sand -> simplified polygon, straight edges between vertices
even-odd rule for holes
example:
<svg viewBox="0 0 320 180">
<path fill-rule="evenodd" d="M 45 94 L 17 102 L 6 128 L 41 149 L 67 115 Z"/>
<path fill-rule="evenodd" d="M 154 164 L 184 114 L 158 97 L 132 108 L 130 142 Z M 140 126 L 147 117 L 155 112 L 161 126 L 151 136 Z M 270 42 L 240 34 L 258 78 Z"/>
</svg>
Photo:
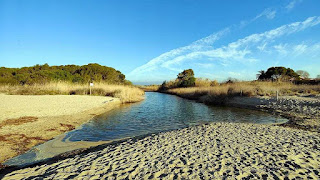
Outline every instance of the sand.
<svg viewBox="0 0 320 180">
<path fill-rule="evenodd" d="M 265 110 L 271 113 L 277 114 L 287 118 L 291 121 L 284 125 L 296 128 L 304 129 L 310 131 L 320 132 L 320 100 L 318 96 L 307 96 L 303 97 L 293 96 L 281 96 L 278 100 L 274 97 L 266 96 L 257 96 L 255 97 L 236 97 L 232 98 L 227 101 L 226 105 L 238 107 L 243 108 L 248 108 L 260 110 Z"/>
<path fill-rule="evenodd" d="M 235 123 L 212 123 L 214 124 L 196 126 L 174 131 L 166 132 L 155 135 L 148 136 L 141 139 L 130 139 L 124 142 L 118 144 L 106 146 L 105 148 L 65 159 L 60 161 L 17 170 L 5 175 L 3 179 L 25 179 L 37 177 L 41 179 L 64 179 L 68 178 L 77 179 L 194 179 L 283 179 L 287 178 L 292 179 L 320 179 L 320 138 L 319 133 L 270 125 L 247 124 Z"/>
<path fill-rule="evenodd" d="M 43 95 L 39 96 L 15 95 L 8 95 L 0 94 L 0 146 L 0 163 L 3 162 L 7 159 L 22 153 L 34 146 L 49 140 L 58 135 L 71 130 L 77 127 L 91 119 L 97 115 L 106 112 L 111 109 L 120 105 L 120 100 L 116 98 L 97 96 L 62 95 Z"/>
</svg>

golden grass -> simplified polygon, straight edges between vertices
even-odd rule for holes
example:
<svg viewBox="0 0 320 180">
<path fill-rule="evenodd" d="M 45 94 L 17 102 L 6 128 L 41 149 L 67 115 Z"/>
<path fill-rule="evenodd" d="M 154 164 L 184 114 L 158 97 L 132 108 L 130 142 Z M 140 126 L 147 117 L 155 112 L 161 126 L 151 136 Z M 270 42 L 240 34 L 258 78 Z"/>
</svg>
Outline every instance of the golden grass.
<svg viewBox="0 0 320 180">
<path fill-rule="evenodd" d="M 142 85 L 138 86 L 135 86 L 141 89 L 146 92 L 155 92 L 159 90 L 160 86 L 161 85 Z"/>
<path fill-rule="evenodd" d="M 212 81 L 208 79 L 198 78 L 197 78 L 195 82 L 195 86 L 198 87 L 207 87 L 216 86 L 220 84 L 215 80 Z"/>
<path fill-rule="evenodd" d="M 17 85 L 0 85 L 0 93 L 12 94 L 17 95 L 76 95 L 86 95 L 90 94 L 89 85 L 85 84 L 78 84 L 63 82 L 50 82 L 45 84 L 23 85 L 25 86 Z M 92 95 L 109 96 L 121 99 L 120 100 L 124 103 L 138 102 L 144 99 L 144 91 L 138 88 L 132 86 L 118 85 L 114 85 L 102 83 L 95 83 L 92 89 Z"/>
<path fill-rule="evenodd" d="M 291 95 L 297 95 L 301 94 L 308 95 L 315 95 L 320 94 L 320 85 L 295 85 L 291 83 L 279 82 L 266 82 L 252 81 L 250 82 L 245 82 L 227 83 L 215 86 L 189 87 L 191 88 L 177 88 L 169 89 L 165 92 L 172 94 L 191 99 L 202 100 L 200 101 L 211 103 L 216 103 L 221 104 L 227 98 L 235 96 L 275 96 L 278 90 L 280 96 Z"/>
</svg>

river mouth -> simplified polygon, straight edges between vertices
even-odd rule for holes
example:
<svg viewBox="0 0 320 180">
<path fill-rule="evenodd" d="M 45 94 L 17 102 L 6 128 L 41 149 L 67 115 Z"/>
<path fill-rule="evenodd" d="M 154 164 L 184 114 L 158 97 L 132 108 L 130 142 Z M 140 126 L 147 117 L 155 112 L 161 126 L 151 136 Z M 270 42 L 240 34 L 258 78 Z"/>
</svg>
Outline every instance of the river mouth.
<svg viewBox="0 0 320 180">
<path fill-rule="evenodd" d="M 21 166 L 33 164 L 53 157 L 62 153 L 82 148 L 87 148 L 126 138 L 130 138 L 143 135 L 184 128 L 205 123 L 218 122 L 247 123 L 270 124 L 278 124 L 285 123 L 289 120 L 279 117 L 264 112 L 239 108 L 210 106 L 190 100 L 184 99 L 173 95 L 151 92 L 146 92 L 146 97 L 144 101 L 129 105 L 124 105 L 105 114 L 99 115 L 87 123 L 84 124 L 79 128 L 61 135 L 50 141 L 34 147 L 23 154 L 7 160 L 4 164 L 10 166 Z"/>
</svg>

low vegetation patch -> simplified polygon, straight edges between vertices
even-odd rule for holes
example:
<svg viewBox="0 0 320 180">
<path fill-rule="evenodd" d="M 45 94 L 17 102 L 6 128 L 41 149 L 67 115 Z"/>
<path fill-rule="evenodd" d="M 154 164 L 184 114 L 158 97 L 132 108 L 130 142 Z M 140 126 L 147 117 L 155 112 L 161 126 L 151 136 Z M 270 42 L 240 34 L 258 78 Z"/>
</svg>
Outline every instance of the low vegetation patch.
<svg viewBox="0 0 320 180">
<path fill-rule="evenodd" d="M 217 104 L 223 104 L 226 99 L 231 97 L 238 96 L 248 96 L 246 97 L 255 96 L 276 96 L 277 90 L 280 96 L 305 95 L 318 95 L 320 92 L 320 85 L 296 85 L 291 83 L 279 82 L 265 82 L 253 81 L 251 82 L 247 82 L 225 83 L 211 87 L 199 87 L 179 88 L 175 88 L 166 90 L 165 92 L 187 98 L 192 99 L 200 100 L 203 102 Z"/>
<path fill-rule="evenodd" d="M 195 78 L 192 69 L 185 70 L 177 75 L 177 79 L 170 81 L 164 81 L 162 85 L 159 87 L 159 91 L 180 96 L 186 98 L 196 100 L 210 104 L 224 104 L 228 98 L 231 98 L 237 96 L 244 96 L 248 97 L 253 96 L 276 96 L 277 92 L 281 96 L 306 95 L 320 95 L 320 83 L 319 79 L 307 79 L 308 75 L 306 72 L 302 71 L 298 73 L 289 68 L 279 67 L 271 67 L 266 72 L 261 70 L 257 76 L 258 80 L 252 81 L 240 81 L 230 78 L 225 83 L 219 83 L 215 80 L 204 79 L 200 78 Z M 299 74 L 304 75 L 301 78 Z"/>
<path fill-rule="evenodd" d="M 21 85 L 12 85 L 4 84 L 0 85 L 0 93 L 4 93 L 12 95 L 90 95 L 90 89 L 89 84 L 85 84 L 65 82 L 50 82 L 43 84 Z M 136 87 L 128 85 L 116 85 L 104 83 L 95 83 L 91 90 L 92 95 L 107 96 L 111 96 L 120 99 L 123 103 L 127 103 L 136 102 L 143 100 L 144 96 L 144 91 Z"/>
</svg>

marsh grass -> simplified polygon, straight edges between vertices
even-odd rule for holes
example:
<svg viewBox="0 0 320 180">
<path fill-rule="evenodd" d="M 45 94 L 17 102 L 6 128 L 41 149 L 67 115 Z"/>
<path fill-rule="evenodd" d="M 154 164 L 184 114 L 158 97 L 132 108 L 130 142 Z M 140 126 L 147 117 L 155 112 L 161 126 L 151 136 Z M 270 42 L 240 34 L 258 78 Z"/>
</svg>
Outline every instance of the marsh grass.
<svg viewBox="0 0 320 180">
<path fill-rule="evenodd" d="M 159 91 L 160 85 L 138 85 L 140 86 L 135 86 L 141 89 L 146 92 L 155 92 Z"/>
<path fill-rule="evenodd" d="M 226 83 L 218 85 L 210 86 L 207 85 L 203 86 L 184 88 L 175 88 L 166 90 L 165 92 L 176 95 L 186 98 L 190 99 L 199 100 L 202 102 L 213 104 L 223 104 L 226 99 L 236 96 L 244 96 L 248 97 L 253 96 L 275 96 L 277 91 L 279 91 L 279 95 L 281 96 L 306 95 L 320 95 L 320 85 L 297 85 L 287 82 L 266 82 L 252 81 L 250 82 L 244 82 Z"/>
<path fill-rule="evenodd" d="M 64 82 L 50 82 L 45 84 L 23 85 L 0 85 L 0 93 L 3 93 L 13 95 L 89 95 L 90 93 L 89 84 L 79 84 Z M 138 88 L 131 86 L 120 85 L 116 85 L 101 83 L 95 83 L 92 89 L 92 95 L 105 96 L 111 96 L 120 99 L 124 103 L 138 102 L 144 99 L 144 91 Z"/>
</svg>

